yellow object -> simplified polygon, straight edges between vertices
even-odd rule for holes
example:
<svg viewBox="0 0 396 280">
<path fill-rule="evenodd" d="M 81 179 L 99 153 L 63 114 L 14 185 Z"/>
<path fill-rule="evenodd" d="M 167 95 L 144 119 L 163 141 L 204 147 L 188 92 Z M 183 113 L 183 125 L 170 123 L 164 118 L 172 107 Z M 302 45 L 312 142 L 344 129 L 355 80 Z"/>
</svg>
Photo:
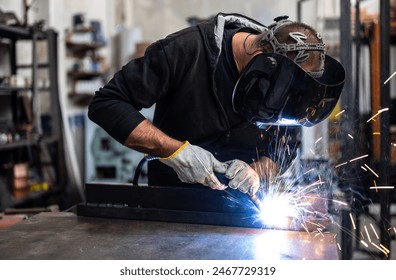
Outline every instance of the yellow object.
<svg viewBox="0 0 396 280">
<path fill-rule="evenodd" d="M 35 183 L 30 186 L 30 191 L 34 192 L 43 191 L 48 191 L 49 189 L 49 184 L 46 182 L 43 182 L 39 183 Z"/>
<path fill-rule="evenodd" d="M 336 121 L 340 119 L 340 115 L 337 116 L 338 112 L 339 114 L 341 110 L 339 103 L 340 102 L 338 102 L 330 115 L 329 118 L 330 121 Z"/>
<path fill-rule="evenodd" d="M 163 160 L 169 160 L 173 158 L 178 154 L 188 145 L 190 144 L 188 143 L 190 142 L 187 141 L 183 142 L 182 146 L 179 147 L 174 153 L 169 156 L 165 158 L 160 158 Z"/>
</svg>

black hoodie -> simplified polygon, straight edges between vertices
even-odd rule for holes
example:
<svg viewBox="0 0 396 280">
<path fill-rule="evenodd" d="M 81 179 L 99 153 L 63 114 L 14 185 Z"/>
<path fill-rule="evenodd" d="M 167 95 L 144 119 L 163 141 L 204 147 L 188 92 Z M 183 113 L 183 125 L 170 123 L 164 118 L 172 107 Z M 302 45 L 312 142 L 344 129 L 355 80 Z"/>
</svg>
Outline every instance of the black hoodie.
<svg viewBox="0 0 396 280">
<path fill-rule="evenodd" d="M 262 150 L 264 155 L 270 156 L 267 148 L 271 145 L 272 137 L 263 142 L 263 132 L 245 121 L 235 126 L 229 119 L 230 108 L 224 108 L 225 104 L 218 95 L 216 81 L 216 70 L 224 44 L 223 39 L 224 32 L 227 27 L 246 29 L 258 33 L 267 30 L 265 26 L 251 19 L 241 15 L 220 13 L 210 21 L 206 22 L 181 30 L 153 43 L 147 48 L 144 57 L 132 60 L 119 71 L 114 76 L 105 86 L 97 91 L 89 106 L 89 118 L 100 126 L 119 142 L 123 144 L 132 130 L 145 118 L 139 111 L 143 108 L 148 108 L 155 104 L 154 125 L 170 136 L 181 141 L 187 140 L 192 144 L 201 146 L 212 152 L 218 159 L 223 161 L 238 158 L 246 161 L 250 161 L 257 157 L 257 149 Z M 172 172 L 168 167 L 160 163 L 151 163 L 161 170 L 165 173 Z M 160 180 L 153 184 L 174 184 L 175 180 L 165 180 L 162 175 Z M 240 155 L 240 147 L 243 151 L 244 142 L 249 151 Z M 223 152 L 225 146 L 226 153 Z"/>
</svg>

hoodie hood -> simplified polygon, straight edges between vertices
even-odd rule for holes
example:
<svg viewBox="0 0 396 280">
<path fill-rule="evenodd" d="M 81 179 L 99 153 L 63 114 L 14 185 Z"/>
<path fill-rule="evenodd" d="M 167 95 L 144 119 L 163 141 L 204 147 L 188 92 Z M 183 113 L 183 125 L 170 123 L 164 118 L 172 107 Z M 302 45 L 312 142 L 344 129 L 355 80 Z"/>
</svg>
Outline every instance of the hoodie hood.
<svg viewBox="0 0 396 280">
<path fill-rule="evenodd" d="M 224 31 L 226 26 L 233 24 L 241 27 L 242 28 L 247 28 L 252 29 L 260 33 L 266 31 L 268 28 L 262 24 L 248 17 L 238 14 L 230 14 L 220 13 L 215 16 L 210 24 L 201 25 L 200 27 L 204 35 L 206 33 L 210 41 L 209 44 L 213 52 L 219 55 L 221 51 Z M 213 43 L 210 39 L 214 39 Z"/>
</svg>

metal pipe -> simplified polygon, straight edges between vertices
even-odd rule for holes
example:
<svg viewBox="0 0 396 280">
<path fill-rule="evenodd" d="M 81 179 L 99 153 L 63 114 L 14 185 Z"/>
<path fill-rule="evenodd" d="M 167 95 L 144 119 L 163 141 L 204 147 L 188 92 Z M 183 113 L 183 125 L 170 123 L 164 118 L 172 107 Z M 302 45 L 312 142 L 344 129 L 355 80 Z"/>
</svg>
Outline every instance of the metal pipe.
<svg viewBox="0 0 396 280">
<path fill-rule="evenodd" d="M 360 64 L 361 36 L 360 32 L 361 28 L 360 11 L 360 4 L 361 0 L 357 0 L 355 4 L 355 18 L 354 27 L 355 33 L 353 38 L 355 43 L 354 47 L 355 51 L 355 61 L 354 94 L 353 119 L 355 119 L 354 127 L 353 131 L 359 132 L 354 134 L 355 141 L 359 145 L 361 140 L 360 137 L 361 130 L 360 129 L 360 124 L 361 120 L 360 115 L 360 107 L 359 103 L 360 95 L 360 77 L 359 73 L 360 69 Z M 360 222 L 359 215 L 361 214 L 356 214 L 356 228 L 355 233 L 360 232 Z M 355 238 L 355 248 L 359 248 L 361 244 L 359 238 Z"/>
<path fill-rule="evenodd" d="M 36 134 L 37 138 L 42 136 L 41 117 L 40 99 L 38 95 L 38 87 L 37 83 L 38 77 L 38 55 L 37 48 L 38 40 L 38 36 L 37 32 L 34 31 L 32 35 L 32 82 L 31 80 L 32 86 L 31 84 L 32 92 L 32 101 L 31 103 L 33 115 L 33 130 Z"/>
<path fill-rule="evenodd" d="M 355 70 L 355 99 L 354 106 L 355 118 L 356 120 L 360 120 L 359 100 L 360 90 L 360 84 L 359 86 L 360 80 L 359 70 L 360 68 L 360 58 L 361 40 L 361 36 L 360 32 L 361 28 L 360 17 L 360 0 L 357 0 L 355 6 Z M 360 131 L 360 121 L 355 123 L 355 127 L 354 131 Z M 355 134 L 357 143 L 360 143 L 359 135 L 360 133 Z"/>
<path fill-rule="evenodd" d="M 352 47 L 351 24 L 351 5 L 350 1 L 340 0 L 340 46 L 341 44 L 340 53 L 340 59 L 346 70 L 346 77 L 343 92 L 340 97 L 343 108 L 349 111 L 350 113 L 341 115 L 341 122 L 340 126 L 342 127 L 341 134 L 341 139 L 348 139 L 348 132 L 353 130 L 354 122 L 353 118 L 354 114 L 354 105 L 352 81 L 351 77 L 352 69 Z M 341 243 L 342 247 L 341 256 L 342 259 L 352 259 L 352 235 L 347 234 L 352 231 L 352 226 L 346 213 L 341 213 L 342 225 L 345 227 L 342 232 L 341 237 Z M 352 199 L 351 186 L 350 180 L 340 181 L 340 189 L 344 191 L 346 201 L 350 204 Z M 342 147 L 342 157 L 341 162 L 348 160 L 354 155 L 354 151 L 347 145 L 347 141 L 344 141 Z M 351 177 L 352 170 L 344 170 L 348 172 L 347 177 Z"/>
<path fill-rule="evenodd" d="M 388 78 L 390 74 L 390 0 L 381 0 L 380 5 L 380 66 L 381 64 L 380 75 L 381 86 L 380 91 L 380 102 L 381 108 L 385 108 L 389 106 L 390 102 L 390 94 L 389 83 L 385 84 L 384 83 Z M 388 113 L 384 114 L 381 114 L 380 125 L 380 134 L 381 150 L 380 157 L 381 175 L 379 179 L 381 185 L 387 186 L 389 184 L 390 162 L 390 118 Z M 391 237 L 388 230 L 390 227 L 390 202 L 391 190 L 382 190 L 380 194 L 381 210 L 381 219 L 380 223 L 381 227 L 381 242 L 386 248 L 390 249 L 391 241 Z M 389 259 L 391 254 L 387 254 L 384 258 Z"/>
</svg>

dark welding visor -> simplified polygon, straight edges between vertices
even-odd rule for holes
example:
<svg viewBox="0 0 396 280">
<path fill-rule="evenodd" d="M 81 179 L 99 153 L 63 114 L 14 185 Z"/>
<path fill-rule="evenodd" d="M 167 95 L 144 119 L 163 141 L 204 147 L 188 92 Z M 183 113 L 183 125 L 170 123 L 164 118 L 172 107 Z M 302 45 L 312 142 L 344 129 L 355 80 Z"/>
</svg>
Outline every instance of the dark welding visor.
<svg viewBox="0 0 396 280">
<path fill-rule="evenodd" d="M 251 122 L 261 128 L 271 125 L 295 125 L 312 126 L 320 122 L 325 119 L 330 115 L 337 103 L 342 90 L 345 78 L 345 71 L 341 63 L 331 57 L 326 55 L 323 75 L 319 78 L 315 78 L 286 56 L 273 53 L 264 53 L 256 56 L 251 60 L 242 73 L 234 89 L 232 100 L 234 111 L 244 116 Z"/>
</svg>

